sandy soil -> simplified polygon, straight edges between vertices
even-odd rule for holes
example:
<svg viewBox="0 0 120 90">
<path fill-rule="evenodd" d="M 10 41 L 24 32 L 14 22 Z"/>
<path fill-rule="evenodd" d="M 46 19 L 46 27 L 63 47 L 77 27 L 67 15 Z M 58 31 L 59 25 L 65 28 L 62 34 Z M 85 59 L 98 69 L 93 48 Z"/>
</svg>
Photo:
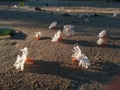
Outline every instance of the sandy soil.
<svg viewBox="0 0 120 90">
<path fill-rule="evenodd" d="M 120 72 L 120 34 L 120 16 L 114 17 L 110 14 L 105 14 L 101 13 L 96 16 L 93 15 L 89 17 L 90 21 L 88 22 L 84 22 L 84 18 L 78 18 L 79 15 L 75 13 L 69 16 L 64 15 L 61 13 L 57 13 L 45 11 L 36 11 L 32 9 L 25 10 L 9 8 L 4 8 L 0 7 L 0 27 L 4 27 L 13 28 L 21 32 L 10 38 L 0 39 L 0 62 L 1 60 L 0 69 L 0 89 L 3 90 L 104 90 L 106 85 L 113 79 L 118 76 L 119 76 Z M 75 36 L 67 36 L 62 33 L 63 42 L 54 42 L 56 43 L 51 42 L 51 38 L 57 30 L 48 30 L 48 25 L 53 21 L 58 21 L 58 28 L 62 29 L 64 24 L 71 24 L 75 26 Z M 91 61 L 91 66 L 87 69 L 82 68 L 77 65 L 71 64 L 71 56 L 73 47 L 77 44 L 79 45 L 82 51 Z M 18 50 L 26 46 L 29 48 L 29 57 L 35 61 L 35 65 L 31 65 L 25 64 L 25 68 L 23 72 L 17 72 L 13 65 L 16 59 L 16 56 L 22 53 Z M 107 30 L 109 37 L 108 41 L 108 45 L 104 47 L 96 46 L 97 37 L 98 33 L 103 29 Z M 35 31 L 42 31 L 44 38 L 41 40 L 34 40 L 33 36 Z"/>
</svg>

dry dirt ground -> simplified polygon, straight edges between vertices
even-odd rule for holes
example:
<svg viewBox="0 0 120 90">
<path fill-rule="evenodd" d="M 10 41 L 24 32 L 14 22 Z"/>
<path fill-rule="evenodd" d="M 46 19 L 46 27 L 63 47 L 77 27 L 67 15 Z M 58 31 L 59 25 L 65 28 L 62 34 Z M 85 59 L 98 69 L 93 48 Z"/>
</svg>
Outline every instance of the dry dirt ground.
<svg viewBox="0 0 120 90">
<path fill-rule="evenodd" d="M 26 10 L 5 8 L 0 8 L 0 27 L 6 27 L 15 29 L 21 32 L 15 35 L 10 38 L 0 39 L 0 62 L 1 60 L 0 67 L 0 90 L 104 90 L 109 82 L 120 74 L 120 20 L 120 16 L 114 17 L 110 14 L 99 14 L 96 16 L 93 15 L 89 17 L 90 21 L 88 22 L 84 22 L 84 18 L 78 18 L 78 14 L 67 15 L 65 14 L 43 11 Z M 48 25 L 53 21 L 58 21 L 58 28 L 62 30 L 64 24 L 71 24 L 75 26 L 75 36 L 67 36 L 62 33 L 63 42 L 51 42 L 51 38 L 57 30 L 48 30 Z M 87 69 L 82 68 L 77 65 L 71 64 L 71 58 L 72 50 L 75 45 L 79 45 L 82 51 L 91 61 L 91 66 Z M 18 72 L 13 65 L 15 61 L 18 54 L 21 54 L 20 49 L 27 46 L 29 49 L 29 57 L 35 61 L 35 65 L 31 65 L 25 64 L 25 68 L 23 72 Z M 109 37 L 108 41 L 108 45 L 104 47 L 96 45 L 97 37 L 98 33 L 104 29 L 108 32 Z M 40 40 L 35 40 L 33 37 L 35 31 L 41 31 L 44 37 Z"/>
</svg>

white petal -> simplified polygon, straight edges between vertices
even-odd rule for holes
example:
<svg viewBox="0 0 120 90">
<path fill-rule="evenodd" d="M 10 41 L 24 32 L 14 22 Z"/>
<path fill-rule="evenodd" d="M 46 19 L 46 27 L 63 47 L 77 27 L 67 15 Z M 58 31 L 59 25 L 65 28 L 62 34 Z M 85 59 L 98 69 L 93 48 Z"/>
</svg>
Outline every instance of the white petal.
<svg viewBox="0 0 120 90">
<path fill-rule="evenodd" d="M 102 38 L 103 37 L 106 35 L 106 30 L 102 30 L 99 34 L 98 37 Z"/>
</svg>

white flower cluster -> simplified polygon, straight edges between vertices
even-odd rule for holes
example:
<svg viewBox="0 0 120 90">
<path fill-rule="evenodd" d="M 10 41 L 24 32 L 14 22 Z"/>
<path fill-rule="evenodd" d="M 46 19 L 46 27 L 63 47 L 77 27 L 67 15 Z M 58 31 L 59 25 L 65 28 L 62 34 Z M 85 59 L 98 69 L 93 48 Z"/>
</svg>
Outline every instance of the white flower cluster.
<svg viewBox="0 0 120 90">
<path fill-rule="evenodd" d="M 20 71 L 23 71 L 24 69 L 24 65 L 26 61 L 26 59 L 28 55 L 28 48 L 27 47 L 23 47 L 25 48 L 19 50 L 22 52 L 22 56 L 18 55 L 17 54 L 17 59 L 14 64 L 15 68 Z"/>
<path fill-rule="evenodd" d="M 54 34 L 54 38 L 53 36 L 51 41 L 54 42 L 55 42 L 61 39 L 61 35 L 60 37 L 61 33 L 61 30 L 58 30 L 57 33 Z"/>
<path fill-rule="evenodd" d="M 85 68 L 89 68 L 87 67 L 90 66 L 90 60 L 86 57 L 88 56 L 86 56 L 83 54 L 82 54 L 80 49 L 79 46 L 75 46 L 73 49 L 73 53 L 71 57 L 75 59 L 79 62 L 79 66 L 81 66 Z"/>
<path fill-rule="evenodd" d="M 72 35 L 74 35 L 74 26 L 72 25 L 65 25 L 63 28 L 63 33 L 69 36 Z"/>
<path fill-rule="evenodd" d="M 57 22 L 55 21 L 51 23 L 49 27 L 49 29 L 56 29 L 57 25 Z"/>
<path fill-rule="evenodd" d="M 41 39 L 39 38 L 42 37 L 42 34 L 39 30 L 39 32 L 35 32 L 34 38 L 37 40 Z"/>
<path fill-rule="evenodd" d="M 99 33 L 98 38 L 99 38 L 97 42 L 98 45 L 106 45 L 107 43 L 107 37 L 106 30 L 103 30 Z"/>
</svg>

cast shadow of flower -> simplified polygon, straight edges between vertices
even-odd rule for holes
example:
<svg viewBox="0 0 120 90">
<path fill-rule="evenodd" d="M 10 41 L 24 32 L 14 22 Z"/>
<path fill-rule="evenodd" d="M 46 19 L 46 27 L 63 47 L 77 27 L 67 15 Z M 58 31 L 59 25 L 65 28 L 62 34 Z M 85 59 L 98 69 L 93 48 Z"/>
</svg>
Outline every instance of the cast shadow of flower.
<svg viewBox="0 0 120 90">
<path fill-rule="evenodd" d="M 116 49 L 120 48 L 120 46 L 118 45 L 107 45 L 106 48 L 112 48 Z"/>
<path fill-rule="evenodd" d="M 114 40 L 120 40 L 120 37 L 109 37 L 109 39 Z"/>
<path fill-rule="evenodd" d="M 108 48 L 112 48 L 116 49 L 120 48 L 120 46 L 118 45 L 110 45 L 108 42 L 108 45 L 104 46 L 98 46 L 96 43 L 91 41 L 92 42 L 83 40 L 78 41 L 76 40 L 70 40 L 64 39 L 63 38 L 62 43 L 67 44 L 76 44 L 81 46 L 90 47 L 97 47 Z"/>
<path fill-rule="evenodd" d="M 111 78 L 119 74 L 120 69 L 120 65 L 109 62 L 103 62 L 105 63 L 99 62 L 95 62 L 92 66 L 91 65 L 89 69 L 83 69 L 77 66 L 73 67 L 72 68 L 72 64 L 67 63 L 64 65 L 63 64 L 65 63 L 56 62 L 48 61 L 40 60 L 36 60 L 36 64 L 34 65 L 26 65 L 25 67 L 25 71 L 28 72 L 42 74 L 46 74 L 59 76 L 65 78 L 79 82 L 77 84 L 76 82 L 76 87 L 82 84 L 85 84 L 87 81 L 87 83 L 91 83 L 91 81 L 99 82 L 104 84 L 111 80 Z M 67 64 L 69 64 L 69 65 L 65 65 Z"/>
<path fill-rule="evenodd" d="M 41 40 L 44 40 L 51 39 L 51 37 L 41 37 Z"/>
<path fill-rule="evenodd" d="M 93 42 L 82 40 L 78 41 L 76 40 L 72 40 L 64 39 L 63 38 L 62 43 L 67 44 L 79 44 L 81 46 L 94 47 L 98 46 Z"/>
<path fill-rule="evenodd" d="M 18 33 L 11 35 L 11 38 L 9 39 L 13 39 L 24 40 L 26 39 L 27 35 L 20 31 Z"/>
</svg>

